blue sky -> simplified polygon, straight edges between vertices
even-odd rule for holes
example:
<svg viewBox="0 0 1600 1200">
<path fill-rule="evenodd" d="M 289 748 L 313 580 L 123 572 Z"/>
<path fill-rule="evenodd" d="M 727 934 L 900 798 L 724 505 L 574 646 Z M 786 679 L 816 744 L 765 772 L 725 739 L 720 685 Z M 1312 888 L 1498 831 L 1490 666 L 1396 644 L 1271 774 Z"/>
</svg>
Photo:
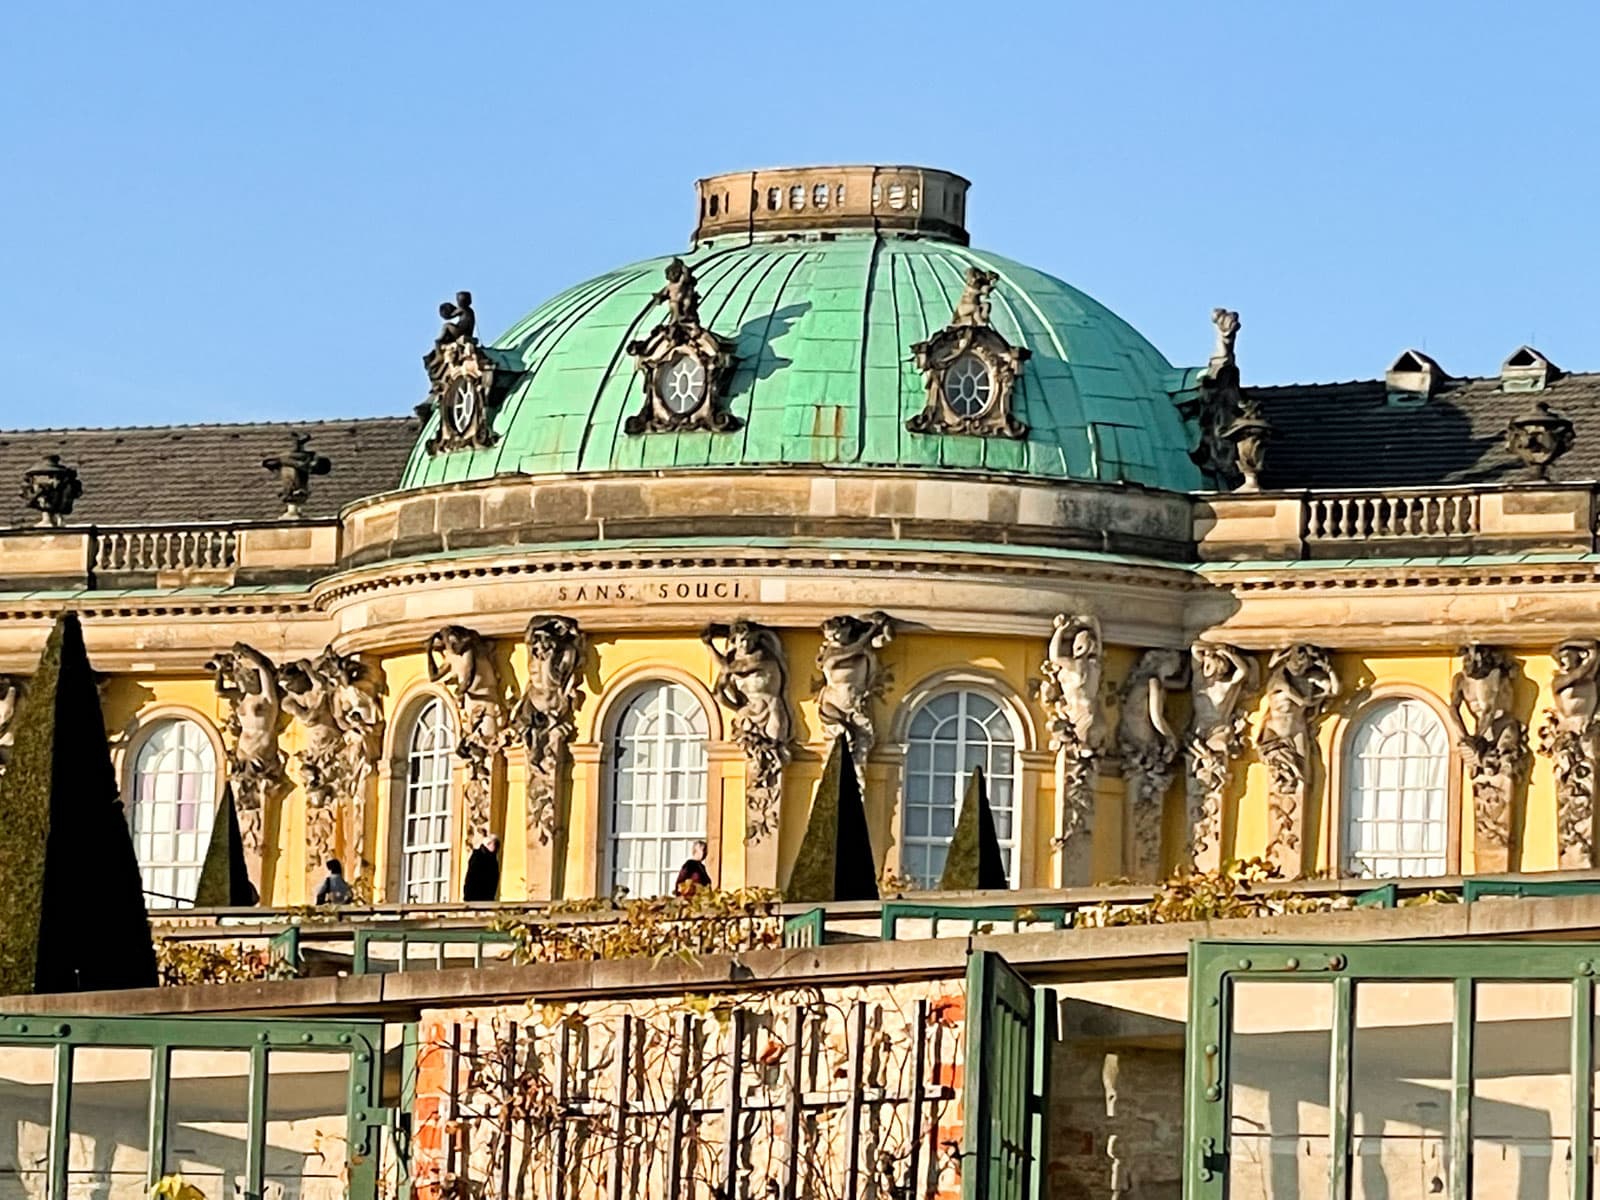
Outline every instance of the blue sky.
<svg viewBox="0 0 1600 1200">
<path fill-rule="evenodd" d="M 973 242 L 1062 276 L 1122 313 L 1177 363 L 1201 363 L 1210 349 L 1209 309 L 1221 303 L 1243 312 L 1240 357 L 1249 382 L 1370 378 L 1407 344 L 1424 348 L 1455 374 L 1489 374 L 1524 340 L 1569 369 L 1600 369 L 1600 92 L 1594 81 L 1600 7 L 1591 3 L 1004 3 L 456 4 L 369 1 L 329 4 L 37 4 L 9 9 L 0 43 L 0 427 L 306 418 L 407 412 L 426 390 L 419 360 L 436 330 L 436 304 L 462 286 L 476 293 L 481 331 L 498 332 L 559 288 L 629 260 L 683 248 L 693 219 L 693 178 L 723 170 L 801 162 L 918 162 L 967 174 Z"/>
</svg>

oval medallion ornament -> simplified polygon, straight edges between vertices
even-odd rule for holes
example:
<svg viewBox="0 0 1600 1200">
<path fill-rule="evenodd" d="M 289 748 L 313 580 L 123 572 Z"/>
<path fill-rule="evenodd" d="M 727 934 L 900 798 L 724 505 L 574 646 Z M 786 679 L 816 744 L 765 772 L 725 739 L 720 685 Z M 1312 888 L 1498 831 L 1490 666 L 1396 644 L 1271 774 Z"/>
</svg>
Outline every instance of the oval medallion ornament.
<svg viewBox="0 0 1600 1200">
<path fill-rule="evenodd" d="M 663 364 L 657 374 L 661 402 L 674 414 L 683 415 L 693 411 L 704 401 L 706 390 L 706 370 L 698 357 L 688 351 L 677 351 Z"/>
</svg>

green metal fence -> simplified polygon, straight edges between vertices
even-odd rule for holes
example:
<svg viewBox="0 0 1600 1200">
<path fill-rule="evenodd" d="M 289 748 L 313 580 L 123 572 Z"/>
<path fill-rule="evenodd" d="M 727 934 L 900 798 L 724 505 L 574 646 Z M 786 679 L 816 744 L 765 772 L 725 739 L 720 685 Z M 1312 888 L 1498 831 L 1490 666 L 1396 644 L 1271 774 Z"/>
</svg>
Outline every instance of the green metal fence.
<svg viewBox="0 0 1600 1200">
<path fill-rule="evenodd" d="M 180 1173 L 210 1198 L 340 1194 L 359 1200 L 375 1196 L 382 1131 L 396 1122 L 381 1095 L 382 1024 L 376 1022 L 50 1017 L 0 1017 L 0 1196 L 139 1200 L 164 1175 Z"/>
<path fill-rule="evenodd" d="M 1590 1200 L 1593 1174 L 1596 985 L 1600 944 L 1476 942 L 1325 944 L 1196 942 L 1190 952 L 1185 1109 L 1185 1197 L 1190 1200 L 1249 1196 L 1406 1199 L 1424 1197 Z"/>
</svg>

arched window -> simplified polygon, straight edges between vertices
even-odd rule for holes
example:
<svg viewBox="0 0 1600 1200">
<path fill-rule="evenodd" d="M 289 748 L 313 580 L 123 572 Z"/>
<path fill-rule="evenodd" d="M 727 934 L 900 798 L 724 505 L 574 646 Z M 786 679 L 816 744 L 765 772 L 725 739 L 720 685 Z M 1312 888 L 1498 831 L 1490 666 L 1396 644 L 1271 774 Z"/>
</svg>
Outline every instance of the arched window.
<svg viewBox="0 0 1600 1200">
<path fill-rule="evenodd" d="M 1013 884 L 1017 879 L 1016 732 L 1003 706 L 989 694 L 975 690 L 952 690 L 935 695 L 917 708 L 910 718 L 901 817 L 901 871 L 926 889 L 937 886 L 945 864 L 958 813 L 973 766 L 983 766 L 996 830 Z"/>
<path fill-rule="evenodd" d="M 456 734 L 453 717 L 443 701 L 436 698 L 428 700 L 417 714 L 408 741 L 399 863 L 399 897 L 405 903 L 439 903 L 449 899 Z"/>
<path fill-rule="evenodd" d="M 625 887 L 633 897 L 669 894 L 694 841 L 706 837 L 707 717 L 700 703 L 686 687 L 665 681 L 648 684 L 630 698 L 616 719 L 612 744 L 611 793 L 608 854 L 611 888 Z"/>
<path fill-rule="evenodd" d="M 133 770 L 133 802 L 130 815 L 133 838 L 149 908 L 171 907 L 193 899 L 207 847 L 218 799 L 216 754 L 212 742 L 200 725 L 187 719 L 167 719 L 154 724 L 138 747 Z"/>
<path fill-rule="evenodd" d="M 1447 871 L 1449 743 L 1444 724 L 1428 705 L 1416 699 L 1395 699 L 1372 706 L 1350 733 L 1345 765 L 1344 810 L 1344 869 L 1352 875 L 1372 877 L 1439 875 Z"/>
</svg>

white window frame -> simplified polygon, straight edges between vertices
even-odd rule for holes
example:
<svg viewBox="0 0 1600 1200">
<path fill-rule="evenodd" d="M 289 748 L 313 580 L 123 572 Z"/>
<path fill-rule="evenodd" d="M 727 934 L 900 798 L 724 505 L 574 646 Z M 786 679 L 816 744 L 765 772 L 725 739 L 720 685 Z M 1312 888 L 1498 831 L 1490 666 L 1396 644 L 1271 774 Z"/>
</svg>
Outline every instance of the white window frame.
<svg viewBox="0 0 1600 1200">
<path fill-rule="evenodd" d="M 456 718 L 451 705 L 442 697 L 432 696 L 417 707 L 405 736 L 403 784 L 397 813 L 400 826 L 395 844 L 398 850 L 398 897 L 401 903 L 432 904 L 449 902 L 454 857 L 456 782 Z M 422 766 L 432 764 L 431 778 L 421 780 Z M 425 734 L 433 744 L 419 748 Z"/>
<path fill-rule="evenodd" d="M 907 855 L 909 848 L 949 847 L 970 773 L 967 750 L 966 722 L 974 717 L 968 707 L 974 697 L 996 710 L 980 718 L 988 730 L 997 727 L 1009 734 L 1009 742 L 987 738 L 983 762 L 990 803 L 999 829 L 1009 828 L 1009 835 L 999 838 L 1011 887 L 1019 886 L 1021 834 L 1022 751 L 1025 745 L 1024 732 L 1004 697 L 988 686 L 968 684 L 945 686 L 919 699 L 905 720 L 905 756 L 898 817 L 901 872 L 918 881 L 918 887 L 936 888 L 940 879 L 921 872 L 921 854 Z M 918 737 L 918 720 L 941 700 L 957 697 L 956 715 L 939 719 L 930 736 Z M 950 753 L 956 768 L 952 774 L 937 769 L 938 731 L 954 723 L 956 733 Z M 935 833 L 935 815 L 948 810 L 950 822 L 949 833 Z M 1009 751 L 1009 769 L 1001 772 L 993 768 L 999 751 Z M 942 802 L 943 780 L 949 779 L 954 791 L 948 806 Z M 927 768 L 920 766 L 919 744 L 927 745 Z M 927 813 L 927 833 L 921 832 L 920 814 Z"/>
<path fill-rule="evenodd" d="M 1345 737 L 1340 805 L 1342 870 L 1348 875 L 1365 878 L 1397 878 L 1448 874 L 1451 857 L 1450 738 L 1444 721 L 1429 703 L 1411 696 L 1393 695 L 1373 703 L 1356 718 Z"/>
<path fill-rule="evenodd" d="M 707 840 L 709 719 L 703 703 L 693 690 L 678 681 L 662 678 L 636 685 L 618 706 L 607 737 L 608 757 L 603 881 L 609 893 L 626 886 L 631 898 L 671 894 L 679 868 L 696 840 Z M 654 708 L 655 732 L 649 739 L 624 738 L 630 716 Z M 635 861 L 636 848 L 648 857 L 652 844 L 656 854 L 656 866 L 621 866 L 624 857 Z M 650 747 L 650 762 L 639 767 L 635 742 Z M 673 806 L 686 810 L 677 814 L 681 828 L 666 829 Z M 628 830 L 620 830 L 622 809 L 629 809 Z M 675 750 L 682 750 L 678 767 L 669 761 Z"/>
<path fill-rule="evenodd" d="M 142 732 L 132 757 L 128 819 L 148 908 L 173 908 L 193 901 L 218 805 L 220 769 L 214 740 L 200 721 L 184 716 L 164 716 L 150 722 Z M 193 825 L 188 831 L 178 829 L 179 780 L 194 776 Z M 145 779 L 156 781 L 147 787 Z"/>
</svg>

